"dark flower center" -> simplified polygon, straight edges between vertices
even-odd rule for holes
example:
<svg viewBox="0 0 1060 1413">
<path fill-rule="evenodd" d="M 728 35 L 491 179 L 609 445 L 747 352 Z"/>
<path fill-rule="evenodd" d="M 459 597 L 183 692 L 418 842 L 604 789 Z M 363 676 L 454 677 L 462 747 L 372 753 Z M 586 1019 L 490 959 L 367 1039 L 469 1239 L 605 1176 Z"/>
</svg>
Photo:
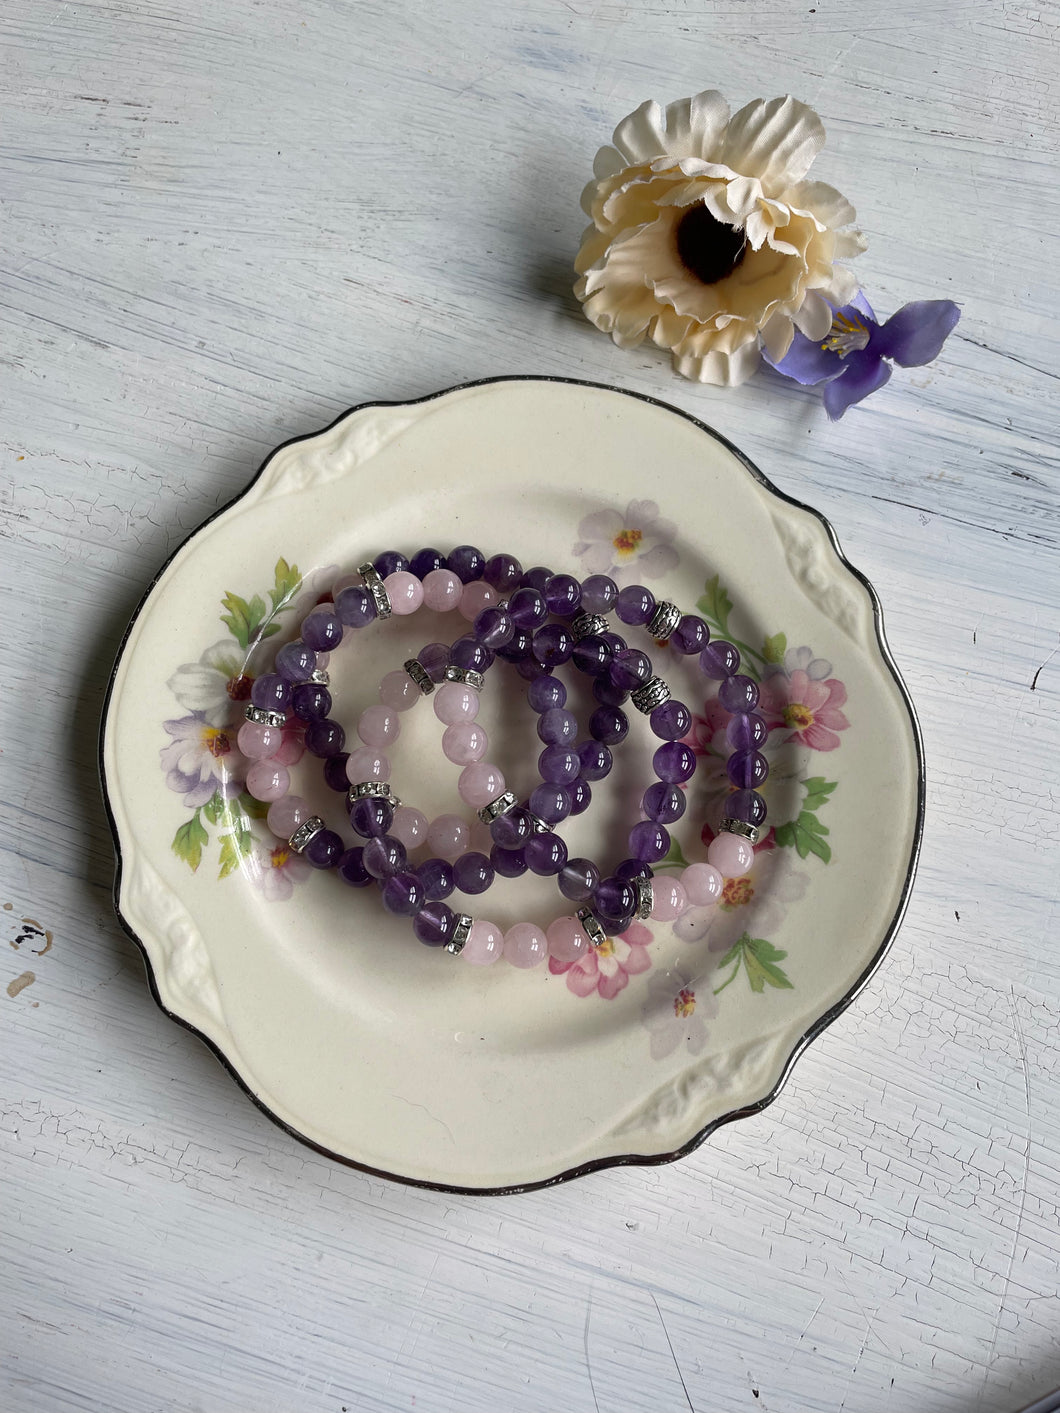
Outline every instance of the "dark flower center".
<svg viewBox="0 0 1060 1413">
<path fill-rule="evenodd" d="M 703 283 L 709 285 L 719 282 L 735 270 L 743 259 L 747 248 L 746 236 L 742 229 L 718 220 L 702 202 L 688 209 L 678 224 L 676 235 L 679 258 L 689 272 Z"/>
</svg>

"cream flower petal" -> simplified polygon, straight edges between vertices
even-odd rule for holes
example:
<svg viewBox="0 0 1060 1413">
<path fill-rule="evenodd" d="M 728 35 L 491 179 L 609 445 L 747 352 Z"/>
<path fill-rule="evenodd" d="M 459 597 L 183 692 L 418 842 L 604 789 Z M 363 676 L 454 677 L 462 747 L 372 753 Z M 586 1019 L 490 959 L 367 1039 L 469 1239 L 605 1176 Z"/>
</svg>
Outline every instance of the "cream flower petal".
<svg viewBox="0 0 1060 1413">
<path fill-rule="evenodd" d="M 831 327 L 833 315 L 832 308 L 822 296 L 815 291 L 809 291 L 799 310 L 793 314 L 793 321 L 802 333 L 815 342 L 825 339 Z"/>
<path fill-rule="evenodd" d="M 664 112 L 655 100 L 647 101 L 617 125 L 612 138 L 614 146 L 629 165 L 639 164 L 659 156 L 705 157 L 721 136 L 729 117 L 729 108 L 721 94 L 709 89 L 693 98 L 672 103 Z"/>
<path fill-rule="evenodd" d="M 812 215 L 824 226 L 836 228 L 854 223 L 857 213 L 852 204 L 834 188 L 825 183 L 817 181 L 802 181 L 791 187 L 784 194 L 785 202 L 801 212 Z"/>
<path fill-rule="evenodd" d="M 835 232 L 835 259 L 851 259 L 867 250 L 867 240 L 864 235 L 858 228 L 848 229 Z"/>
<path fill-rule="evenodd" d="M 747 105 L 734 116 L 727 127 L 718 159 L 743 174 L 758 177 L 762 184 L 778 192 L 801 180 L 825 143 L 825 132 L 819 116 L 806 105 L 788 96 L 767 101 L 758 100 Z"/>
<path fill-rule="evenodd" d="M 746 381 L 757 369 L 760 359 L 757 343 L 748 342 L 732 356 L 714 351 L 703 354 L 685 352 L 682 345 L 673 350 L 673 366 L 679 374 L 694 381 L 722 386 L 736 386 Z"/>
<path fill-rule="evenodd" d="M 767 322 L 760 331 L 761 338 L 771 361 L 779 362 L 789 351 L 794 335 L 794 325 L 790 317 L 777 312 Z"/>
</svg>

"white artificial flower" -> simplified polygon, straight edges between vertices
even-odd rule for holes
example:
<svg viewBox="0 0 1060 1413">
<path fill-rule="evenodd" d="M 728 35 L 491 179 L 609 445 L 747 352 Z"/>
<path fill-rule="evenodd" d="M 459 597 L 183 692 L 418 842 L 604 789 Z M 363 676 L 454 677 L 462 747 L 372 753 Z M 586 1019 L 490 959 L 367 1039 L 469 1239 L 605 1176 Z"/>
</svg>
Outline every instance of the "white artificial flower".
<svg viewBox="0 0 1060 1413">
<path fill-rule="evenodd" d="M 796 329 L 819 341 L 830 331 L 833 309 L 851 299 L 857 285 L 849 271 L 833 262 L 858 255 L 865 247 L 851 204 L 829 185 L 804 178 L 826 138 L 819 115 L 791 97 L 752 102 L 730 118 L 728 105 L 717 91 L 707 91 L 662 108 L 650 100 L 618 124 L 611 145 L 600 149 L 581 203 L 594 222 L 585 232 L 575 265 L 580 277 L 574 288 L 588 318 L 622 347 L 636 347 L 646 338 L 671 351 L 675 370 L 699 382 L 734 385 L 745 381 L 758 367 L 760 338 L 775 362 L 786 354 Z"/>
</svg>

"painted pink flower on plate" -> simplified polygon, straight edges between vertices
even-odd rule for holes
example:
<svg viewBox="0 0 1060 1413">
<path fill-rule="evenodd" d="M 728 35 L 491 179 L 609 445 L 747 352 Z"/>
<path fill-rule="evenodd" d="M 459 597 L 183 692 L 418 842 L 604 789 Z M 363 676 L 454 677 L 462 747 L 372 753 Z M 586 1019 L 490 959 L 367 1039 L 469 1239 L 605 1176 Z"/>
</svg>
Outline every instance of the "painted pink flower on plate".
<svg viewBox="0 0 1060 1413">
<path fill-rule="evenodd" d="M 679 557 L 672 543 L 677 530 L 674 522 L 660 517 L 658 504 L 653 501 L 631 501 L 623 515 L 616 510 L 602 510 L 584 517 L 577 528 L 580 538 L 573 551 L 582 561 L 583 575 L 603 574 L 611 577 L 621 586 L 661 577 L 676 567 Z"/>
<path fill-rule="evenodd" d="M 286 843 L 277 840 L 271 846 L 257 840 L 248 859 L 248 871 L 268 902 L 287 901 L 293 894 L 295 885 L 309 877 L 313 871 L 310 865 Z"/>
<path fill-rule="evenodd" d="M 804 668 L 798 668 L 789 675 L 783 672 L 774 673 L 761 684 L 758 710 L 772 727 L 785 727 L 791 733 L 784 738 L 785 742 L 795 742 L 819 751 L 833 751 L 841 745 L 838 732 L 848 728 L 849 722 L 841 709 L 847 701 L 847 692 L 843 683 L 834 677 L 815 681 Z"/>
<path fill-rule="evenodd" d="M 553 974 L 566 974 L 568 988 L 578 996 L 585 997 L 597 992 L 603 999 L 613 999 L 628 985 L 629 977 L 649 970 L 652 965 L 648 947 L 652 941 L 652 934 L 647 927 L 635 922 L 620 936 L 608 937 L 599 948 L 591 949 L 588 954 L 575 963 L 562 963 L 551 957 L 548 965 Z"/>
<path fill-rule="evenodd" d="M 721 901 L 716 906 L 692 908 L 673 924 L 673 933 L 682 941 L 692 943 L 707 937 L 709 952 L 726 952 L 746 930 L 756 937 L 770 937 L 781 927 L 791 905 L 802 900 L 809 885 L 809 875 L 792 861 L 790 850 L 774 848 L 771 833 L 755 849 L 755 860 L 750 871 L 744 877 L 726 880 Z"/>
</svg>

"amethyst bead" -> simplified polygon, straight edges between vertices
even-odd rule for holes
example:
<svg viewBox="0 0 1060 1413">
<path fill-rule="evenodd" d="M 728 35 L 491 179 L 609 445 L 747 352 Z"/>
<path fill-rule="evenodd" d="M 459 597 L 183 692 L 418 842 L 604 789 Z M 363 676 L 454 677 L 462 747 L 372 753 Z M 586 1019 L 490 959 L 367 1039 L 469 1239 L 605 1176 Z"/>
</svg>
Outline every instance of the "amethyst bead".
<svg viewBox="0 0 1060 1413">
<path fill-rule="evenodd" d="M 423 883 L 414 872 L 402 871 L 387 878 L 382 885 L 381 892 L 383 906 L 390 912 L 399 916 L 412 916 L 418 913 L 427 901 Z"/>
<path fill-rule="evenodd" d="M 359 629 L 375 619 L 377 615 L 374 603 L 367 589 L 360 585 L 346 587 L 340 591 L 335 600 L 335 609 L 343 624 L 348 627 Z"/>
<path fill-rule="evenodd" d="M 497 874 L 503 877 L 510 878 L 520 877 L 527 872 L 528 866 L 525 855 L 524 848 L 508 849 L 495 844 L 490 853 L 490 859 Z"/>
<path fill-rule="evenodd" d="M 299 639 L 282 646 L 277 653 L 275 665 L 278 673 L 292 683 L 299 683 L 307 680 L 316 668 L 316 652 Z"/>
<path fill-rule="evenodd" d="M 601 910 L 597 909 L 597 917 L 605 932 L 610 936 L 617 936 L 622 934 L 631 926 L 634 916 L 633 912 L 626 913 L 619 916 L 608 915 Z"/>
<path fill-rule="evenodd" d="M 550 675 L 542 675 L 530 684 L 527 695 L 528 703 L 535 712 L 544 713 L 551 709 L 564 707 L 567 699 L 567 690 L 565 685 L 560 679 Z"/>
<path fill-rule="evenodd" d="M 520 629 L 515 629 L 508 643 L 496 650 L 496 655 L 507 661 L 518 664 L 531 656 L 532 650 L 532 639 L 529 633 Z"/>
<path fill-rule="evenodd" d="M 600 873 L 596 864 L 583 856 L 568 860 L 559 873 L 558 886 L 564 897 L 576 902 L 586 902 L 592 897 L 600 881 Z"/>
<path fill-rule="evenodd" d="M 557 834 L 551 832 L 542 834 L 534 834 L 523 848 L 528 866 L 536 874 L 550 876 L 559 873 L 567 861 L 567 846 Z"/>
<path fill-rule="evenodd" d="M 414 916 L 413 927 L 414 933 L 418 940 L 425 945 L 436 947 L 444 946 L 452 939 L 456 924 L 456 915 L 444 902 L 433 901 L 428 903 Z"/>
<path fill-rule="evenodd" d="M 450 650 L 450 662 L 453 666 L 466 670 L 485 672 L 493 663 L 494 655 L 490 649 L 471 637 L 463 637 L 454 642 Z"/>
<path fill-rule="evenodd" d="M 653 757 L 653 768 L 661 781 L 672 784 L 682 783 L 690 779 L 695 772 L 696 764 L 696 756 L 691 748 L 678 741 L 672 741 L 664 744 L 657 749 Z"/>
<path fill-rule="evenodd" d="M 575 643 L 572 654 L 572 661 L 578 670 L 591 677 L 598 677 L 609 668 L 613 659 L 613 649 L 601 636 L 589 635 Z"/>
<path fill-rule="evenodd" d="M 537 733 L 542 742 L 548 745 L 566 745 L 578 735 L 578 720 L 572 713 L 562 708 L 549 708 L 540 715 L 537 724 Z"/>
<path fill-rule="evenodd" d="M 738 789 L 728 796 L 725 802 L 724 816 L 756 826 L 760 826 L 766 820 L 767 808 L 764 798 L 752 789 Z"/>
<path fill-rule="evenodd" d="M 308 723 L 305 733 L 305 746 L 310 753 L 319 757 L 329 757 L 342 753 L 345 743 L 345 730 L 339 723 L 329 718 L 322 718 Z"/>
<path fill-rule="evenodd" d="M 337 864 L 337 871 L 341 879 L 350 886 L 360 888 L 367 887 L 373 882 L 373 878 L 364 867 L 363 860 L 363 847 L 357 846 L 344 851 Z"/>
<path fill-rule="evenodd" d="M 740 655 L 735 646 L 726 640 L 712 640 L 700 653 L 699 662 L 703 673 L 709 678 L 721 681 L 735 673 L 740 665 Z"/>
<path fill-rule="evenodd" d="M 407 853 L 405 846 L 397 839 L 389 835 L 370 838 L 364 847 L 363 863 L 366 869 L 375 879 L 383 879 L 406 869 Z"/>
<path fill-rule="evenodd" d="M 600 635 L 603 640 L 611 649 L 613 654 L 618 652 L 624 649 L 628 646 L 624 638 L 613 632 L 606 631 Z"/>
<path fill-rule="evenodd" d="M 323 773 L 326 785 L 334 791 L 341 793 L 348 791 L 350 783 L 346 771 L 346 763 L 350 757 L 348 752 L 340 752 L 339 754 L 325 758 Z"/>
<path fill-rule="evenodd" d="M 327 717 L 332 708 L 332 697 L 327 688 L 317 683 L 303 682 L 294 687 L 291 696 L 291 704 L 294 714 L 305 722 Z"/>
<path fill-rule="evenodd" d="M 683 791 L 677 789 L 675 785 L 660 781 L 648 787 L 643 796 L 643 809 L 649 819 L 657 823 L 666 825 L 676 822 L 684 815 L 686 807 L 686 797 Z"/>
<path fill-rule="evenodd" d="M 565 785 L 574 781 L 581 773 L 579 754 L 574 750 L 562 745 L 549 745 L 538 756 L 538 766 L 541 777 L 544 782 L 555 785 Z"/>
<path fill-rule="evenodd" d="M 588 725 L 591 736 L 596 740 L 608 746 L 620 743 L 628 735 L 629 725 L 628 717 L 622 710 L 616 707 L 599 706 L 590 716 Z"/>
<path fill-rule="evenodd" d="M 629 693 L 625 690 L 615 686 L 607 675 L 603 675 L 593 680 L 592 691 L 594 698 L 602 705 L 614 707 L 622 706 L 629 699 Z"/>
<path fill-rule="evenodd" d="M 373 561 L 374 567 L 380 576 L 384 578 L 393 573 L 406 571 L 410 570 L 410 562 L 401 552 L 394 550 L 388 550 L 383 552 Z"/>
<path fill-rule="evenodd" d="M 611 771 L 613 764 L 612 754 L 608 746 L 596 740 L 587 740 L 578 747 L 579 774 L 582 779 L 592 782 L 605 778 Z"/>
<path fill-rule="evenodd" d="M 327 869 L 337 865 L 344 852 L 344 846 L 341 837 L 331 829 L 323 829 L 313 836 L 302 851 L 302 857 L 315 869 Z"/>
<path fill-rule="evenodd" d="M 456 889 L 453 866 L 443 859 L 432 857 L 419 864 L 415 871 L 424 888 L 426 901 L 439 901 L 449 896 Z"/>
<path fill-rule="evenodd" d="M 574 617 L 580 610 L 582 591 L 579 581 L 571 575 L 560 573 L 549 579 L 543 591 L 549 611 L 558 617 L 567 618 Z"/>
<path fill-rule="evenodd" d="M 449 646 L 441 643 L 431 643 L 424 646 L 417 655 L 417 659 L 433 682 L 438 683 L 444 679 L 445 670 L 449 663 Z"/>
<path fill-rule="evenodd" d="M 543 566 L 536 566 L 524 572 L 521 581 L 522 586 L 529 587 L 543 593 L 554 574 L 551 570 Z"/>
<path fill-rule="evenodd" d="M 412 558 L 408 566 L 409 571 L 417 578 L 421 580 L 429 573 L 436 569 L 445 567 L 445 557 L 439 550 L 432 548 L 425 548 L 418 551 Z"/>
<path fill-rule="evenodd" d="M 628 691 L 632 691 L 648 680 L 652 673 L 652 662 L 645 653 L 635 648 L 625 648 L 615 653 L 608 675 L 609 680 L 615 687 Z"/>
<path fill-rule="evenodd" d="M 733 713 L 746 714 L 754 711 L 759 699 L 759 690 L 757 684 L 748 676 L 741 674 L 734 674 L 722 681 L 718 693 L 718 701 L 724 709 Z"/>
<path fill-rule="evenodd" d="M 341 644 L 343 637 L 343 623 L 335 612 L 322 606 L 307 614 L 301 625 L 301 637 L 307 646 L 318 652 L 330 652 Z"/>
<path fill-rule="evenodd" d="M 669 640 L 670 646 L 677 652 L 683 655 L 691 655 L 702 651 L 710 641 L 709 627 L 699 615 L 684 615 L 674 630 Z"/>
<path fill-rule="evenodd" d="M 393 822 L 393 807 L 388 800 L 367 797 L 355 801 L 349 811 L 350 826 L 355 833 L 364 839 L 379 838 L 387 834 Z"/>
<path fill-rule="evenodd" d="M 531 682 L 545 674 L 550 670 L 536 660 L 532 655 L 514 664 L 518 673 L 526 682 Z"/>
<path fill-rule="evenodd" d="M 618 596 L 618 587 L 610 577 L 603 575 L 592 575 L 582 583 L 581 607 L 584 612 L 602 614 L 609 613 L 613 608 Z"/>
<path fill-rule="evenodd" d="M 446 567 L 458 576 L 461 582 L 466 584 L 482 578 L 486 561 L 482 552 L 474 546 L 464 545 L 456 548 L 447 556 Z"/>
<path fill-rule="evenodd" d="M 490 826 L 491 837 L 494 843 L 505 849 L 514 849 L 525 843 L 533 831 L 531 822 L 527 811 L 519 806 L 494 819 Z"/>
<path fill-rule="evenodd" d="M 613 918 L 621 917 L 627 914 L 632 914 L 636 906 L 636 891 L 632 883 L 616 876 L 612 875 L 603 879 L 597 887 L 595 895 L 595 906 L 599 912 Z"/>
<path fill-rule="evenodd" d="M 570 659 L 574 644 L 574 640 L 568 629 L 557 623 L 548 623 L 534 631 L 533 639 L 533 653 L 536 660 L 543 666 L 550 669 L 563 664 Z"/>
<path fill-rule="evenodd" d="M 615 607 L 616 614 L 620 621 L 628 625 L 637 626 L 645 626 L 653 616 L 656 605 L 655 595 L 643 585 L 634 585 L 623 588 L 618 594 Z"/>
<path fill-rule="evenodd" d="M 495 868 L 484 854 L 473 851 L 460 856 L 454 864 L 454 875 L 457 889 L 469 895 L 477 895 L 487 891 L 494 881 Z"/>
<path fill-rule="evenodd" d="M 509 598 L 509 612 L 516 628 L 531 632 L 543 624 L 548 615 L 547 605 L 543 596 L 537 589 L 530 587 L 520 587 Z"/>
<path fill-rule="evenodd" d="M 691 713 L 685 704 L 674 698 L 652 710 L 649 720 L 652 731 L 659 738 L 665 740 L 679 740 L 689 733 L 692 723 Z"/>
<path fill-rule="evenodd" d="M 563 784 L 542 783 L 535 788 L 529 799 L 529 810 L 547 825 L 556 825 L 571 814 L 572 798 L 571 793 Z"/>
<path fill-rule="evenodd" d="M 650 866 L 634 858 L 627 858 L 615 869 L 615 876 L 630 881 L 640 878 L 651 878 L 654 874 Z"/>
<path fill-rule="evenodd" d="M 571 796 L 571 816 L 581 815 L 588 807 L 591 801 L 592 795 L 591 787 L 586 780 L 579 778 L 570 787 L 569 792 Z"/>
<path fill-rule="evenodd" d="M 487 560 L 483 576 L 488 584 L 504 594 L 508 594 L 518 586 L 523 573 L 521 563 L 511 555 L 497 554 Z"/>
<path fill-rule="evenodd" d="M 768 724 L 762 716 L 752 713 L 732 716 L 726 727 L 726 742 L 732 750 L 744 750 L 758 747 L 765 741 L 769 733 Z"/>
<path fill-rule="evenodd" d="M 290 708 L 292 697 L 292 685 L 287 679 L 276 673 L 269 673 L 255 679 L 251 688 L 251 701 L 254 706 L 264 710 L 284 712 Z"/>
<path fill-rule="evenodd" d="M 747 789 L 754 790 L 764 782 L 768 775 L 769 768 L 767 759 L 756 750 L 746 750 L 732 753 L 726 763 L 726 771 L 731 782 L 739 790 Z"/>
<path fill-rule="evenodd" d="M 652 821 L 641 821 L 630 830 L 628 842 L 631 855 L 639 862 L 650 864 L 658 862 L 667 855 L 670 845 L 670 836 L 664 827 Z"/>
<path fill-rule="evenodd" d="M 473 624 L 474 637 L 492 651 L 509 644 L 515 632 L 515 626 L 509 613 L 505 610 L 495 607 L 489 607 L 480 612 Z"/>
</svg>

